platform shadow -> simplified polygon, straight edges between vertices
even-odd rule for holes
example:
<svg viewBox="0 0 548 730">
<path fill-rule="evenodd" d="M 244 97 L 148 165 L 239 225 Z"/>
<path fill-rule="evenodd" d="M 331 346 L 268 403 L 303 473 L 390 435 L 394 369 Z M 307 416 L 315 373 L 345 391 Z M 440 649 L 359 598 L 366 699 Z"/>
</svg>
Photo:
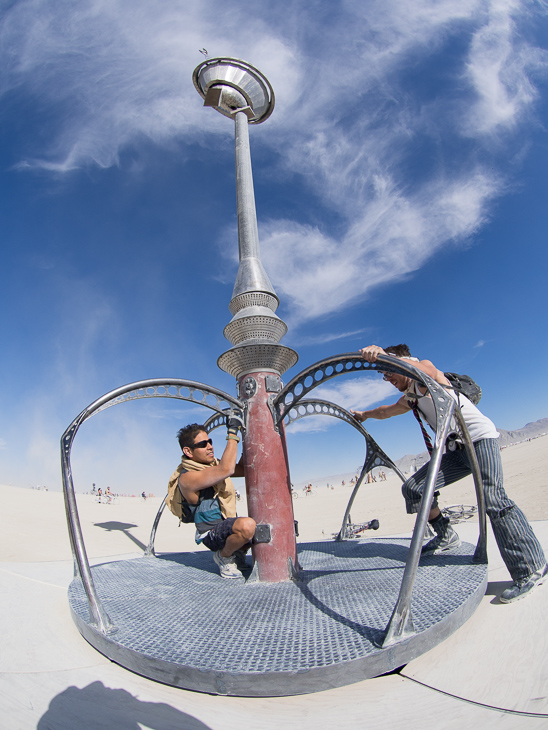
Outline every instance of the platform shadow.
<svg viewBox="0 0 548 730">
<path fill-rule="evenodd" d="M 381 648 L 385 635 L 385 629 L 381 630 L 376 627 L 355 621 L 337 611 L 326 604 L 316 596 L 309 586 L 315 579 L 319 577 L 314 571 L 306 571 L 295 583 L 306 600 L 316 609 L 336 622 L 349 628 L 357 634 L 365 639 L 373 646 L 377 648 Z"/>
<path fill-rule="evenodd" d="M 70 686 L 52 699 L 47 710 L 37 723 L 37 730 L 76 730 L 103 730 L 108 727 L 118 730 L 140 730 L 143 726 L 155 730 L 211 730 L 211 728 L 196 718 L 165 703 L 147 702 L 141 701 L 125 690 L 107 688 L 98 680 L 81 689 L 74 686 Z"/>
<path fill-rule="evenodd" d="M 213 560 L 213 553 L 209 551 L 195 551 L 197 552 L 179 553 L 165 553 L 156 555 L 157 559 L 173 562 L 187 567 L 218 575 L 219 570 Z"/>
<path fill-rule="evenodd" d="M 299 543 L 298 548 L 298 554 L 303 556 L 302 564 L 310 553 L 319 553 L 337 558 L 352 560 L 359 559 L 371 559 L 380 558 L 401 564 L 405 564 L 409 552 L 410 538 L 407 545 L 395 544 L 392 538 L 376 538 L 372 542 L 335 541 L 329 542 L 325 541 L 314 543 Z M 448 566 L 469 565 L 472 559 L 470 554 L 449 553 L 447 554 L 421 556 L 419 566 L 431 565 Z M 345 572 L 339 569 L 331 571 L 327 569 L 315 569 L 312 557 L 309 566 L 303 565 L 305 570 L 317 570 L 323 574 L 327 572 Z M 353 566 L 347 569 L 355 572 L 357 567 Z M 371 570 L 371 567 L 364 567 L 364 570 Z M 393 566 L 399 569 L 399 565 Z"/>
</svg>

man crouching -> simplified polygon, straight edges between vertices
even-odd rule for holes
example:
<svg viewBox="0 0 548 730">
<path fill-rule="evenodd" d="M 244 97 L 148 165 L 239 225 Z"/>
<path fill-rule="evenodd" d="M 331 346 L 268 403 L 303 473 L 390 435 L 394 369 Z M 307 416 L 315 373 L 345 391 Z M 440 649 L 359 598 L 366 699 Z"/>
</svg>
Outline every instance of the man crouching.
<svg viewBox="0 0 548 730">
<path fill-rule="evenodd" d="M 181 463 L 170 479 L 170 486 L 176 482 L 183 497 L 190 506 L 196 528 L 196 543 L 201 543 L 214 552 L 214 559 L 223 578 L 242 578 L 241 570 L 246 568 L 246 554 L 256 530 L 256 522 L 251 517 L 237 517 L 235 489 L 230 478 L 245 476 L 242 461 L 236 463 L 239 439 L 238 432 L 241 424 L 238 418 L 227 418 L 227 444 L 220 460 L 215 458 L 212 441 L 208 436 L 203 425 L 191 424 L 178 431 L 178 439 L 183 453 Z"/>
</svg>

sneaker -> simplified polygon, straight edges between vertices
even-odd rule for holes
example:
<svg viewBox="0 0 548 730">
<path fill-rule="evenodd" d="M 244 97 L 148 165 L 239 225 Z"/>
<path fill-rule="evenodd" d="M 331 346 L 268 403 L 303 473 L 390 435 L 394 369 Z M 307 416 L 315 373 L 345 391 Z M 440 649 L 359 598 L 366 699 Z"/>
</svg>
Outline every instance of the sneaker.
<svg viewBox="0 0 548 730">
<path fill-rule="evenodd" d="M 250 571 L 253 567 L 246 561 L 247 552 L 241 549 L 234 551 L 233 556 L 235 563 L 238 570 L 242 572 L 246 571 Z"/>
<path fill-rule="evenodd" d="M 535 586 L 540 586 L 545 580 L 548 573 L 548 565 L 545 564 L 543 567 L 531 575 L 523 581 L 514 583 L 511 587 L 507 589 L 501 594 L 500 599 L 501 603 L 510 603 L 521 599 L 527 596 Z"/>
<path fill-rule="evenodd" d="M 424 555 L 435 555 L 445 553 L 453 550 L 457 548 L 461 545 L 461 541 L 457 533 L 448 525 L 444 533 L 440 535 L 439 534 L 422 547 L 421 554 Z"/>
<path fill-rule="evenodd" d="M 243 578 L 242 574 L 237 568 L 234 556 L 231 556 L 227 558 L 221 556 L 220 551 L 214 552 L 213 558 L 215 562 L 219 567 L 221 577 L 230 579 L 239 578 Z"/>
</svg>

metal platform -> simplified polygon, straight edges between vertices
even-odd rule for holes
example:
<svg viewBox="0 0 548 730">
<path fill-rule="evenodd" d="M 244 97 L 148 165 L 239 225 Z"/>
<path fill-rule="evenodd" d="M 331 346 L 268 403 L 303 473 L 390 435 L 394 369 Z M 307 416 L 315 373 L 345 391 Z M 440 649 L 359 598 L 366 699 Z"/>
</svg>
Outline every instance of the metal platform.
<svg viewBox="0 0 548 730">
<path fill-rule="evenodd" d="M 92 568 L 98 594 L 117 630 L 106 637 L 91 624 L 86 596 L 78 577 L 69 586 L 69 600 L 73 617 L 82 635 L 99 651 L 120 665 L 143 676 L 174 686 L 215 694 L 242 696 L 279 696 L 309 693 L 345 685 L 382 674 L 401 666 L 438 644 L 466 621 L 482 599 L 487 583 L 487 565 L 472 563 L 475 546 L 465 543 L 452 554 L 421 559 L 412 600 L 415 635 L 385 649 L 379 648 L 398 595 L 409 544 L 409 539 L 382 538 L 357 541 L 308 543 L 299 545 L 300 579 L 296 582 L 277 584 L 221 579 L 209 552 L 184 553 L 106 563 Z"/>
</svg>

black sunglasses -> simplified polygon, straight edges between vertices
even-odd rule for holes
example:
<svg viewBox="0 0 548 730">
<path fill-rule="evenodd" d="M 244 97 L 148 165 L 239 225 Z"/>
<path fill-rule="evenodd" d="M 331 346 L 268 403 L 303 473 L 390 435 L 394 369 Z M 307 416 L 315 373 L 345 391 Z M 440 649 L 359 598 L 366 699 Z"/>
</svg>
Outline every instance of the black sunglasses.
<svg viewBox="0 0 548 730">
<path fill-rule="evenodd" d="M 213 443 L 212 439 L 210 437 L 209 439 L 200 441 L 201 442 L 194 443 L 190 448 L 194 450 L 194 449 L 199 448 L 201 449 L 206 447 L 208 444 L 212 445 Z"/>
</svg>

